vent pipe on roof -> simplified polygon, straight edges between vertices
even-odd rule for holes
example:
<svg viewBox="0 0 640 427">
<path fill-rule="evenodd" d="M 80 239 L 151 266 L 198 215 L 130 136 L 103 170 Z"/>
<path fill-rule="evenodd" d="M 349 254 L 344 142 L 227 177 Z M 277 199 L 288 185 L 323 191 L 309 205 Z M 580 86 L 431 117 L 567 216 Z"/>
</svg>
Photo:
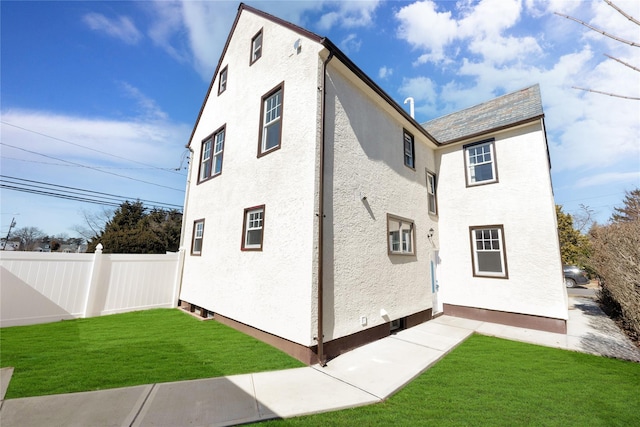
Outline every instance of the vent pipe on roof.
<svg viewBox="0 0 640 427">
<path fill-rule="evenodd" d="M 414 98 L 412 97 L 408 97 L 404 100 L 404 104 L 410 103 L 410 116 L 413 118 L 415 118 L 414 111 Z"/>
</svg>

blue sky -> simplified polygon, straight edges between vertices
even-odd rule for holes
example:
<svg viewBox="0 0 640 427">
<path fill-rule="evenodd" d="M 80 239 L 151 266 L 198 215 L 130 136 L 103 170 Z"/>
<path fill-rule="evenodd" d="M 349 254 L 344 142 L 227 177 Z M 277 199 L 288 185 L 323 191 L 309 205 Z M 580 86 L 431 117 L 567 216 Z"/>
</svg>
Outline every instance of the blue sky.
<svg viewBox="0 0 640 427">
<path fill-rule="evenodd" d="M 0 2 L 1 26 L 1 172 L 4 185 L 49 192 L 52 187 L 114 201 L 120 198 L 147 200 L 149 205 L 182 206 L 186 177 L 185 147 L 239 4 L 225 1 L 146 1 L 126 2 L 68 1 L 5 1 Z M 248 4 L 295 23 L 332 40 L 400 105 L 407 96 L 415 97 L 416 118 L 422 122 L 537 83 L 541 84 L 556 201 L 567 213 L 580 213 L 580 203 L 593 208 L 597 222 L 606 223 L 614 206 L 620 206 L 625 191 L 640 186 L 640 102 L 571 89 L 576 86 L 640 97 L 640 74 L 603 56 L 608 53 L 640 68 L 640 49 L 616 42 L 553 13 L 565 13 L 639 43 L 640 29 L 602 1 L 548 0 L 374 1 L 247 1 Z M 74 226 L 84 224 L 83 214 L 102 210 L 102 206 L 1 188 L 0 235 L 5 235 L 14 216 L 18 227 L 35 226 L 52 235 L 75 235 Z M 640 19 L 640 1 L 615 1 L 625 11 Z"/>
</svg>

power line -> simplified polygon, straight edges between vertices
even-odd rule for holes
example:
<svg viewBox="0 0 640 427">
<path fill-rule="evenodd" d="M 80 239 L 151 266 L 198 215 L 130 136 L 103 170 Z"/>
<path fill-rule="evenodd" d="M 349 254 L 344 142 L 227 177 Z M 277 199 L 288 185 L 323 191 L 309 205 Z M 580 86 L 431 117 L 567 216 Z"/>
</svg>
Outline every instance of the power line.
<svg viewBox="0 0 640 427">
<path fill-rule="evenodd" d="M 123 157 L 89 147 L 63 139 L 29 129 L 3 121 L 0 121 L 3 124 L 28 132 L 42 136 L 48 138 L 92 151 L 109 156 L 145 166 L 155 169 L 178 174 L 182 175 L 176 169 L 168 168 L 162 168 L 134 160 Z"/>
<path fill-rule="evenodd" d="M 117 207 L 121 205 L 124 201 L 133 200 L 138 200 L 155 208 L 170 209 L 182 209 L 181 205 L 123 196 L 66 186 L 2 175 L 0 175 L 0 182 L 2 188 L 34 194 L 50 196 L 64 199 Z"/>
<path fill-rule="evenodd" d="M 176 191 L 183 192 L 186 190 L 171 187 L 130 177 L 112 172 L 101 170 L 95 167 L 80 164 L 40 153 L 26 149 L 2 142 L 0 142 L 0 145 L 4 145 L 13 148 L 23 151 L 42 156 L 48 158 L 93 170 L 107 174 L 112 175 L 131 180 L 141 182 L 147 184 L 169 189 Z"/>
<path fill-rule="evenodd" d="M 11 160 L 32 163 L 48 165 L 56 166 L 71 167 L 81 167 L 76 165 L 48 162 L 31 160 L 15 158 L 11 157 L 3 156 L 3 159 L 7 160 Z M 98 169 L 108 169 L 131 170 L 144 170 L 155 169 L 170 170 L 168 169 L 153 167 L 122 167 L 100 166 L 92 166 Z M 179 173 L 179 175 L 186 177 L 186 174 Z"/>
</svg>

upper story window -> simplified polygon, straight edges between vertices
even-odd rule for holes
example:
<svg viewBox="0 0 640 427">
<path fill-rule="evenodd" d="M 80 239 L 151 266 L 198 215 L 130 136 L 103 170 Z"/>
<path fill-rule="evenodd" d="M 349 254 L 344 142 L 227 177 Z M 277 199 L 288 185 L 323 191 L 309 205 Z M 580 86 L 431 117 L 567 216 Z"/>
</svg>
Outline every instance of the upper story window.
<svg viewBox="0 0 640 427">
<path fill-rule="evenodd" d="M 263 242 L 263 232 L 265 205 L 245 209 L 244 212 L 243 237 L 241 249 L 244 251 L 250 250 L 261 251 Z"/>
<path fill-rule="evenodd" d="M 494 140 L 489 140 L 467 145 L 464 146 L 465 155 L 466 173 L 467 186 L 497 182 L 497 177 L 495 157 L 495 151 Z"/>
<path fill-rule="evenodd" d="M 436 191 L 436 177 L 434 173 L 427 172 L 427 182 L 428 204 L 428 209 L 429 213 L 433 214 L 437 214 Z"/>
<path fill-rule="evenodd" d="M 282 128 L 283 98 L 284 82 L 262 97 L 261 116 L 260 138 L 258 150 L 258 158 L 269 152 L 280 148 L 281 142 Z"/>
<path fill-rule="evenodd" d="M 414 136 L 405 130 L 403 132 L 404 156 L 404 164 L 410 168 L 415 169 L 415 155 L 414 140 Z"/>
<path fill-rule="evenodd" d="M 223 153 L 225 137 L 225 126 L 223 126 L 203 141 L 199 177 L 199 182 L 201 182 L 221 174 L 222 170 Z"/>
<path fill-rule="evenodd" d="M 193 231 L 191 255 L 201 255 L 203 239 L 204 229 L 204 219 L 194 221 L 194 226 Z"/>
<path fill-rule="evenodd" d="M 387 214 L 388 254 L 409 255 L 415 255 L 415 229 L 414 222 L 411 220 Z"/>
<path fill-rule="evenodd" d="M 503 229 L 503 225 L 494 225 L 492 226 L 486 226 L 470 227 L 473 269 L 474 276 L 489 277 L 508 278 Z"/>
<path fill-rule="evenodd" d="M 219 74 L 219 80 L 218 95 L 219 95 L 225 91 L 227 87 L 227 80 L 228 68 L 226 65 L 225 67 Z"/>
<path fill-rule="evenodd" d="M 262 55 L 262 51 L 263 33 L 262 29 L 251 39 L 251 50 L 250 65 L 257 61 Z"/>
</svg>

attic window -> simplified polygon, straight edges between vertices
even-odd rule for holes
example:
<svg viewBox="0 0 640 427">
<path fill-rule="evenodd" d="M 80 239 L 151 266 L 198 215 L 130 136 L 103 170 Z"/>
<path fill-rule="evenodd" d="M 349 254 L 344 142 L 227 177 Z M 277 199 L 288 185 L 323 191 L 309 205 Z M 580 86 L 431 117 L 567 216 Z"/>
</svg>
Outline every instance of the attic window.
<svg viewBox="0 0 640 427">
<path fill-rule="evenodd" d="M 251 39 L 251 50 L 250 65 L 257 61 L 262 55 L 262 46 L 263 34 L 262 29 Z"/>
<path fill-rule="evenodd" d="M 219 82 L 218 95 L 222 94 L 226 89 L 227 87 L 227 73 L 228 67 L 225 67 L 219 74 Z"/>
</svg>

